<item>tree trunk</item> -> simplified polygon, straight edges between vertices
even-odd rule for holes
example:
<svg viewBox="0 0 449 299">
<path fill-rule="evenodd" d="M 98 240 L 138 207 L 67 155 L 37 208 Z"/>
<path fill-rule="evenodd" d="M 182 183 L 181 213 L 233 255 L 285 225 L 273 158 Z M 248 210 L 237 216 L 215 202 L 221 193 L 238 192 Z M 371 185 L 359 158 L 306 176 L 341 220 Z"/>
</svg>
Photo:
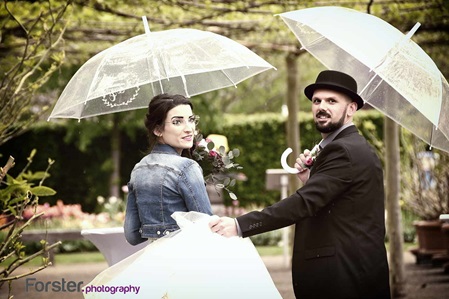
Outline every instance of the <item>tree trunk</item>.
<svg viewBox="0 0 449 299">
<path fill-rule="evenodd" d="M 289 53 L 286 57 L 287 81 L 287 98 L 288 116 L 286 124 L 287 144 L 288 147 L 292 148 L 292 152 L 288 158 L 288 163 L 292 168 L 300 152 L 300 141 L 299 136 L 300 136 L 298 120 L 299 103 L 298 92 L 298 79 L 297 56 Z M 291 194 L 297 190 L 300 186 L 300 182 L 296 175 L 289 175 L 288 190 L 289 194 Z M 291 254 L 293 247 L 293 242 L 290 242 L 289 240 L 293 240 L 295 232 L 295 227 L 294 225 L 290 227 L 284 228 L 288 237 L 288 246 Z M 290 265 L 291 267 L 291 260 Z"/>
<path fill-rule="evenodd" d="M 399 126 L 389 118 L 385 117 L 384 123 L 385 155 L 386 193 L 387 223 L 387 228 L 389 243 L 390 282 L 392 297 L 402 297 L 405 293 L 405 281 L 403 257 L 403 239 L 401 209 L 399 203 L 400 177 Z"/>
<path fill-rule="evenodd" d="M 121 155 L 120 148 L 120 144 L 121 142 L 119 126 L 118 127 L 119 121 L 119 116 L 116 114 L 112 114 L 112 119 L 113 125 L 111 133 L 111 149 L 112 169 L 110 177 L 110 192 L 109 196 L 114 196 L 118 198 L 120 197 L 120 153 Z"/>
<path fill-rule="evenodd" d="M 298 90 L 298 79 L 297 56 L 293 54 L 289 54 L 286 56 L 287 78 L 287 96 L 288 118 L 286 124 L 287 142 L 287 146 L 293 150 L 288 159 L 288 163 L 292 168 L 300 152 L 300 136 L 298 120 L 299 103 Z M 296 175 L 289 175 L 289 192 L 290 194 L 296 191 L 300 187 L 300 182 Z"/>
</svg>

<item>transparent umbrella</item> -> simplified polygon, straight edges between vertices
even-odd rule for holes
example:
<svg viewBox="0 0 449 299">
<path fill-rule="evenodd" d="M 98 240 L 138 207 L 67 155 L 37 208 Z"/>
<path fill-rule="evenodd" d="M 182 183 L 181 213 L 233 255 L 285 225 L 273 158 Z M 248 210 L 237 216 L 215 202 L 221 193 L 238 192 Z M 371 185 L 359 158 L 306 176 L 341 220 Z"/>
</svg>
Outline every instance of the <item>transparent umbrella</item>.
<svg viewBox="0 0 449 299">
<path fill-rule="evenodd" d="M 49 118 L 74 118 L 79 119 L 99 115 L 142 108 L 146 108 L 150 99 L 157 94 L 164 93 L 181 94 L 189 97 L 210 91 L 226 87 L 233 86 L 246 79 L 274 67 L 259 56 L 241 44 L 223 36 L 211 32 L 192 29 L 174 29 L 156 32 L 150 32 L 144 17 L 146 33 L 126 40 L 99 53 L 90 59 L 79 69 L 66 86 L 58 100 Z"/>
<path fill-rule="evenodd" d="M 359 89 L 358 93 L 365 101 L 416 135 L 421 139 L 436 148 L 449 152 L 449 87 L 448 83 L 431 58 L 414 42 L 410 38 L 420 25 L 419 23 L 406 35 L 385 21 L 372 15 L 341 7 L 317 7 L 282 13 L 280 16 L 298 39 L 303 47 L 328 68 L 348 73 L 356 79 Z"/>
</svg>

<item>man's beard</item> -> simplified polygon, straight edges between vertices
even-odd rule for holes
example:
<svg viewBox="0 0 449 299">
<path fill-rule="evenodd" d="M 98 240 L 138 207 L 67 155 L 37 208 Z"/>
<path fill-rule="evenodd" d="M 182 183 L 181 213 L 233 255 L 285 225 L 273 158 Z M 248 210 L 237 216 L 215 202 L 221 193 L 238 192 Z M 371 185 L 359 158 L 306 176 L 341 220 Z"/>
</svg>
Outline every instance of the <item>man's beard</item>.
<svg viewBox="0 0 449 299">
<path fill-rule="evenodd" d="M 342 127 L 344 124 L 345 117 L 347 109 L 347 106 L 342 116 L 337 122 L 333 122 L 331 121 L 330 123 L 323 125 L 322 125 L 317 121 L 315 121 L 315 126 L 318 131 L 322 133 L 330 133 L 335 131 Z M 319 114 L 327 116 L 329 115 L 325 112 L 318 112 L 317 115 L 317 117 L 321 115 Z"/>
</svg>

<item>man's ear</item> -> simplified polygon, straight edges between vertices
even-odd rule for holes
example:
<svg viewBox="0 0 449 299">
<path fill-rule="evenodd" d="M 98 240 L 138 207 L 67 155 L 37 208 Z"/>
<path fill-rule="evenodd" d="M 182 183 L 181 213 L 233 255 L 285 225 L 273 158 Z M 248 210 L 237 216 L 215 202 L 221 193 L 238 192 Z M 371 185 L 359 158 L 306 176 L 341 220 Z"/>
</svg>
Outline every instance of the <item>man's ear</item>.
<svg viewBox="0 0 449 299">
<path fill-rule="evenodd" d="M 351 116 L 355 115 L 354 114 L 357 110 L 358 105 L 356 105 L 358 104 L 354 101 L 349 104 L 349 109 L 347 109 L 347 115 L 351 117 Z"/>
</svg>

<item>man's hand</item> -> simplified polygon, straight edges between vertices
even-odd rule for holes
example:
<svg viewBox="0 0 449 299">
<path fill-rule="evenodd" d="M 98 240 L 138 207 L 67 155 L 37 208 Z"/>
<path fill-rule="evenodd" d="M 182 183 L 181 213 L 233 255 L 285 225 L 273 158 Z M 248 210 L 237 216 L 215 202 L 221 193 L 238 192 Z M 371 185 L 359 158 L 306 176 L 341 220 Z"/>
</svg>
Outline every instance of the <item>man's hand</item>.
<svg viewBox="0 0 449 299">
<path fill-rule="evenodd" d="M 310 150 L 306 149 L 303 153 L 298 156 L 300 157 L 296 159 L 295 168 L 298 169 L 299 173 L 297 175 L 298 178 L 305 184 L 309 178 L 310 174 L 310 170 L 309 169 L 306 165 L 311 165 L 312 158 Z"/>
<path fill-rule="evenodd" d="M 236 224 L 234 219 L 229 217 L 219 217 L 214 215 L 209 223 L 209 226 L 212 232 L 219 234 L 226 237 L 238 236 L 238 234 Z"/>
</svg>

